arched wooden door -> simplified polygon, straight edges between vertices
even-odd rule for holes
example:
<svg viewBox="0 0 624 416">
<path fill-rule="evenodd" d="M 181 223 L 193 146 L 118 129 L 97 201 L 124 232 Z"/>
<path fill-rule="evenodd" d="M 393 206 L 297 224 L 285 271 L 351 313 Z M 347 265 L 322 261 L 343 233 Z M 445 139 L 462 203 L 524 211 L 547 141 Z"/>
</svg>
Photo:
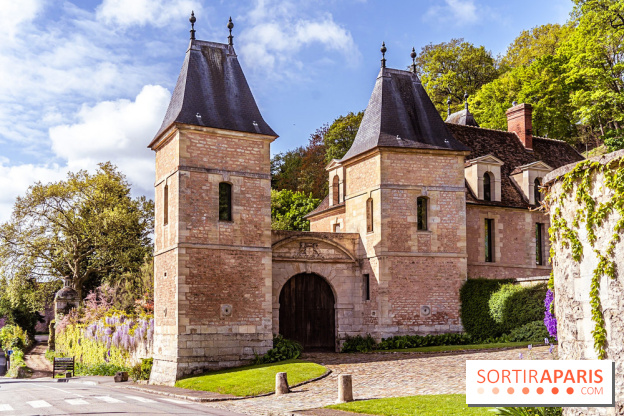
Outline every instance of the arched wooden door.
<svg viewBox="0 0 624 416">
<path fill-rule="evenodd" d="M 284 338 L 298 341 L 307 350 L 335 350 L 335 299 L 330 285 L 320 276 L 313 274 L 299 274 L 288 280 L 282 289 L 279 300 L 280 305 L 279 316 L 279 332 Z"/>
</svg>

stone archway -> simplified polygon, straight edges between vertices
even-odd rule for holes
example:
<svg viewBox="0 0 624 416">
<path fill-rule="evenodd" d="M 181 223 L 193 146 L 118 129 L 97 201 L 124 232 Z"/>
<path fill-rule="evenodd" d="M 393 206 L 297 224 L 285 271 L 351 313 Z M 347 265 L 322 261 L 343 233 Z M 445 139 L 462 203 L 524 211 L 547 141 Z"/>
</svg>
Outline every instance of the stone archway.
<svg viewBox="0 0 624 416">
<path fill-rule="evenodd" d="M 279 333 L 284 337 L 301 343 L 305 350 L 335 350 L 335 298 L 331 287 L 327 281 L 318 275 L 310 273 L 301 273 L 292 277 L 284 284 L 279 297 Z"/>
</svg>

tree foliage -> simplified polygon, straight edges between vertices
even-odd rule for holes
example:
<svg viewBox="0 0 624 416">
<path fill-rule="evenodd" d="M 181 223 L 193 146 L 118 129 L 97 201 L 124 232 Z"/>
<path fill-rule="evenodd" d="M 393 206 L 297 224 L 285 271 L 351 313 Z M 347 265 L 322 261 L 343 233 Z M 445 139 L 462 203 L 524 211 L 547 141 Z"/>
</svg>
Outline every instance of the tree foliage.
<svg viewBox="0 0 624 416">
<path fill-rule="evenodd" d="M 302 192 L 295 192 L 286 189 L 279 191 L 271 190 L 271 207 L 272 229 L 277 230 L 286 230 L 309 231 L 310 226 L 309 221 L 303 217 L 316 208 L 320 201 L 311 195 L 307 195 Z"/>
<path fill-rule="evenodd" d="M 350 112 L 345 116 L 338 117 L 331 125 L 324 136 L 323 141 L 326 150 L 325 161 L 327 163 L 334 159 L 340 159 L 344 156 L 351 146 L 354 140 L 362 120 L 364 112 L 361 111 L 357 113 Z"/>
<path fill-rule="evenodd" d="M 416 59 L 416 70 L 430 98 L 440 113 L 447 113 L 447 99 L 451 98 L 453 110 L 459 110 L 464 102 L 464 93 L 471 95 L 475 93 L 484 85 L 496 79 L 499 75 L 498 65 L 491 53 L 482 46 L 477 47 L 472 44 L 461 39 L 452 39 L 451 41 L 438 44 L 430 44 L 423 47 Z"/>
<path fill-rule="evenodd" d="M 0 259 L 3 272 L 7 280 L 14 282 L 30 279 L 39 282 L 58 280 L 67 277 L 71 279 L 71 283 L 81 296 L 104 282 L 113 283 L 126 273 L 137 273 L 152 249 L 150 235 L 153 231 L 153 202 L 144 197 L 132 198 L 130 194 L 130 186 L 123 175 L 111 163 L 103 163 L 93 175 L 83 171 L 68 174 L 67 180 L 46 184 L 39 182 L 31 186 L 24 197 L 17 197 L 11 219 L 0 227 Z"/>
<path fill-rule="evenodd" d="M 573 31 L 573 26 L 569 23 L 564 25 L 554 24 L 547 24 L 536 27 L 530 30 L 523 30 L 520 34 L 510 45 L 507 50 L 506 54 L 501 60 L 501 66 L 504 68 L 514 68 L 531 65 L 534 61 L 542 57 L 555 55 L 560 45 L 565 42 Z"/>
</svg>

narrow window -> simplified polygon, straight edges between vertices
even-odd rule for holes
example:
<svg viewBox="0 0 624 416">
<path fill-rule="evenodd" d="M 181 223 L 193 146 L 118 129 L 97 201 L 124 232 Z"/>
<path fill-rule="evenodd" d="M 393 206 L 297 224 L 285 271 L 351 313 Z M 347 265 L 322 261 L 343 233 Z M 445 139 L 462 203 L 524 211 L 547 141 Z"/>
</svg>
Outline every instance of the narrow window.
<svg viewBox="0 0 624 416">
<path fill-rule="evenodd" d="M 417 197 L 417 230 L 427 230 L 427 219 L 428 199 L 425 197 Z"/>
<path fill-rule="evenodd" d="M 341 224 L 337 223 L 333 225 L 333 232 L 338 233 L 336 232 L 340 232 L 340 225 Z"/>
<path fill-rule="evenodd" d="M 373 232 L 373 199 L 369 198 L 366 203 L 366 211 L 367 231 L 369 233 Z"/>
<path fill-rule="evenodd" d="M 370 300 L 370 275 L 368 274 L 364 274 L 363 277 L 363 297 L 365 301 Z"/>
<path fill-rule="evenodd" d="M 333 205 L 335 205 L 339 204 L 340 197 L 339 188 L 339 179 L 338 175 L 335 175 L 333 179 L 332 189 L 333 197 L 332 202 L 333 200 Z"/>
<path fill-rule="evenodd" d="M 491 179 L 490 174 L 491 173 L 487 172 L 484 174 L 483 181 L 483 190 L 484 194 L 483 195 L 483 199 L 486 201 L 491 201 Z"/>
<path fill-rule="evenodd" d="M 494 262 L 494 230 L 493 231 L 494 223 L 494 219 L 485 219 L 485 262 Z"/>
<path fill-rule="evenodd" d="M 543 223 L 536 223 L 535 233 L 536 245 L 536 265 L 543 265 Z"/>
<path fill-rule="evenodd" d="M 168 225 L 168 219 L 169 191 L 168 186 L 166 183 L 164 187 L 163 204 L 163 225 Z"/>
<path fill-rule="evenodd" d="M 219 185 L 219 221 L 232 221 L 232 206 L 231 199 L 232 197 L 231 192 L 232 185 L 228 183 L 222 182 Z"/>
<path fill-rule="evenodd" d="M 540 190 L 541 182 L 541 178 L 536 178 L 534 182 L 534 203 L 536 204 L 540 204 L 541 200 L 541 195 L 542 197 Z"/>
</svg>

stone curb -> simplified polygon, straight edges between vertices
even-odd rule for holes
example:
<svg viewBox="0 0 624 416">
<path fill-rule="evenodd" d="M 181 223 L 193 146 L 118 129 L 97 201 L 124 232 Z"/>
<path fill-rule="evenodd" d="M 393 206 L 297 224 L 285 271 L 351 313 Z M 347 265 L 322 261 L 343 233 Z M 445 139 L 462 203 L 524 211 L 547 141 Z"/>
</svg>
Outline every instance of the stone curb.
<svg viewBox="0 0 624 416">
<path fill-rule="evenodd" d="M 160 395 L 197 402 L 205 403 L 210 402 L 216 402 L 233 401 L 256 398 L 269 396 L 276 394 L 273 392 L 257 395 L 240 397 L 227 397 L 223 398 L 215 397 L 198 397 L 156 390 L 145 387 L 135 386 L 120 386 L 122 385 L 113 387 L 122 388 Z M 318 377 L 290 386 L 291 389 L 324 379 L 332 373 L 332 370 L 328 369 L 324 374 Z"/>
</svg>

